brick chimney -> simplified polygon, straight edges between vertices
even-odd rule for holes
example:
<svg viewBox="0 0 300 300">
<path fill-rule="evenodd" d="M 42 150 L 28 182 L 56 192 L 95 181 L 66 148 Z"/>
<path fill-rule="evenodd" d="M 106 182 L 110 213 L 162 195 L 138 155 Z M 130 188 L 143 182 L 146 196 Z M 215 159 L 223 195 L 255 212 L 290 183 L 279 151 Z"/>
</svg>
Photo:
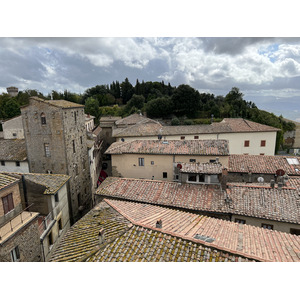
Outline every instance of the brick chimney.
<svg viewBox="0 0 300 300">
<path fill-rule="evenodd" d="M 220 179 L 222 189 L 225 190 L 226 190 L 227 186 L 228 175 L 228 171 L 227 168 L 223 168 L 222 170 L 221 181 Z"/>
</svg>

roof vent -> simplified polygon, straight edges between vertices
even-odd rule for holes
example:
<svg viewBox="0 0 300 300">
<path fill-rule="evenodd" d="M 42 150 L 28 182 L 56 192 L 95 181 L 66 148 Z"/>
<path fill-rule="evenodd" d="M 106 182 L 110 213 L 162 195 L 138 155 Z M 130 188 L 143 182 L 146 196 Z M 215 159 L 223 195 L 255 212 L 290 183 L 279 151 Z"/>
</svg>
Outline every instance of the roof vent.
<svg viewBox="0 0 300 300">
<path fill-rule="evenodd" d="M 156 228 L 157 228 L 161 229 L 162 227 L 162 220 L 161 219 L 157 221 L 156 224 Z"/>
</svg>

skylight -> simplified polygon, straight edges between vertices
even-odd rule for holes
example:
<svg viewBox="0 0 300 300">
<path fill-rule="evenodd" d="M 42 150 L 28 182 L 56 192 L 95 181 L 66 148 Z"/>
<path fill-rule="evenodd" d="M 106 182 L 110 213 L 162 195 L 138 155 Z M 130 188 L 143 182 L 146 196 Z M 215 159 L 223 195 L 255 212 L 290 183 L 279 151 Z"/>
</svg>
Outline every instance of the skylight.
<svg viewBox="0 0 300 300">
<path fill-rule="evenodd" d="M 286 158 L 289 164 L 292 165 L 298 165 L 299 163 L 298 159 L 296 158 Z"/>
</svg>

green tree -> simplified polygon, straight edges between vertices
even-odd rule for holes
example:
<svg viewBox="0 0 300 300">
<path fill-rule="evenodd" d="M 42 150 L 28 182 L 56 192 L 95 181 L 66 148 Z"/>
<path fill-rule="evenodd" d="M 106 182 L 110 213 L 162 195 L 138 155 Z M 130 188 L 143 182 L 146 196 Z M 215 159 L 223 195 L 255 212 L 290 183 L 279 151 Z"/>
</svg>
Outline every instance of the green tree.
<svg viewBox="0 0 300 300">
<path fill-rule="evenodd" d="M 132 85 L 129 81 L 128 78 L 125 78 L 125 82 L 124 80 L 121 84 L 121 96 L 123 100 L 124 105 L 125 104 L 130 100 L 134 93 L 134 89 Z"/>
<path fill-rule="evenodd" d="M 6 101 L 3 107 L 3 111 L 4 117 L 8 119 L 11 118 L 12 118 L 21 114 L 20 107 L 16 100 L 14 99 L 8 99 L 10 100 Z"/>
<path fill-rule="evenodd" d="M 84 110 L 86 114 L 89 114 L 95 117 L 95 124 L 99 124 L 99 119 L 100 115 L 99 104 L 97 99 L 90 97 L 88 98 L 87 98 L 85 102 L 85 106 Z"/>
<path fill-rule="evenodd" d="M 154 99 L 148 102 L 145 107 L 146 112 L 148 117 L 160 118 L 161 117 L 166 117 L 172 113 L 173 109 L 173 104 L 170 98 L 166 97 L 162 97 L 160 98 Z"/>
<path fill-rule="evenodd" d="M 200 95 L 198 91 L 188 85 L 182 85 L 178 86 L 178 87 L 174 92 L 171 99 L 172 99 L 174 105 L 174 109 L 177 114 L 182 116 L 186 114 L 186 115 L 190 117 L 194 116 L 196 111 L 199 109 L 200 103 Z"/>
<path fill-rule="evenodd" d="M 131 99 L 130 99 L 126 105 L 126 110 L 129 111 L 134 107 L 138 109 L 142 109 L 144 105 L 145 101 L 145 100 L 144 96 L 140 95 L 136 95 L 134 94 Z"/>
</svg>

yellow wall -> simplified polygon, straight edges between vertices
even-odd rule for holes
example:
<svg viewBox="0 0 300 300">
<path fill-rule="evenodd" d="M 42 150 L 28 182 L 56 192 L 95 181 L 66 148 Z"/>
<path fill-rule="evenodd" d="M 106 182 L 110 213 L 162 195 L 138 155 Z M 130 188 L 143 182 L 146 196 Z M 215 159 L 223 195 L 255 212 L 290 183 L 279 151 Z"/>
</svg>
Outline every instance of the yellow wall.
<svg viewBox="0 0 300 300">
<path fill-rule="evenodd" d="M 298 224 L 294 224 L 282 222 L 275 221 L 271 220 L 256 218 L 244 216 L 234 215 L 232 215 L 232 220 L 234 223 L 235 219 L 240 219 L 245 220 L 247 225 L 253 225 L 251 226 L 261 227 L 262 223 L 264 224 L 268 224 L 273 225 L 273 230 L 275 230 L 290 233 L 290 228 L 300 229 L 300 225 Z"/>
<path fill-rule="evenodd" d="M 224 139 L 229 141 L 229 150 L 230 154 L 241 154 L 260 155 L 262 152 L 265 155 L 274 155 L 275 151 L 276 136 L 276 132 L 246 132 L 242 133 L 231 133 L 209 134 L 197 134 L 200 140 L 209 139 Z M 157 136 L 137 136 L 133 137 L 124 137 L 125 141 L 142 140 L 157 140 Z M 163 139 L 170 140 L 180 140 L 182 135 L 174 135 L 170 136 L 163 136 Z M 184 135 L 186 140 L 194 140 L 195 133 L 190 135 Z M 245 139 L 250 141 L 250 147 L 244 147 L 244 143 Z M 262 147 L 260 146 L 261 140 L 266 140 L 266 146 Z M 121 141 L 121 138 L 117 138 L 117 141 Z"/>
<path fill-rule="evenodd" d="M 184 155 L 159 155 L 137 154 L 123 154 L 121 155 L 111 155 L 112 161 L 112 176 L 123 177 L 128 178 L 147 179 L 164 180 L 169 181 L 173 181 L 173 162 L 189 162 L 189 159 L 196 159 L 196 162 L 200 162 L 202 163 L 207 162 L 211 159 L 215 159 L 217 156 L 206 156 Z M 228 166 L 228 156 L 223 157 L 219 157 L 219 161 L 225 166 Z M 144 158 L 144 166 L 139 166 L 139 158 Z M 167 172 L 167 178 L 163 178 L 163 172 Z M 152 166 L 151 161 L 155 162 Z"/>
</svg>

